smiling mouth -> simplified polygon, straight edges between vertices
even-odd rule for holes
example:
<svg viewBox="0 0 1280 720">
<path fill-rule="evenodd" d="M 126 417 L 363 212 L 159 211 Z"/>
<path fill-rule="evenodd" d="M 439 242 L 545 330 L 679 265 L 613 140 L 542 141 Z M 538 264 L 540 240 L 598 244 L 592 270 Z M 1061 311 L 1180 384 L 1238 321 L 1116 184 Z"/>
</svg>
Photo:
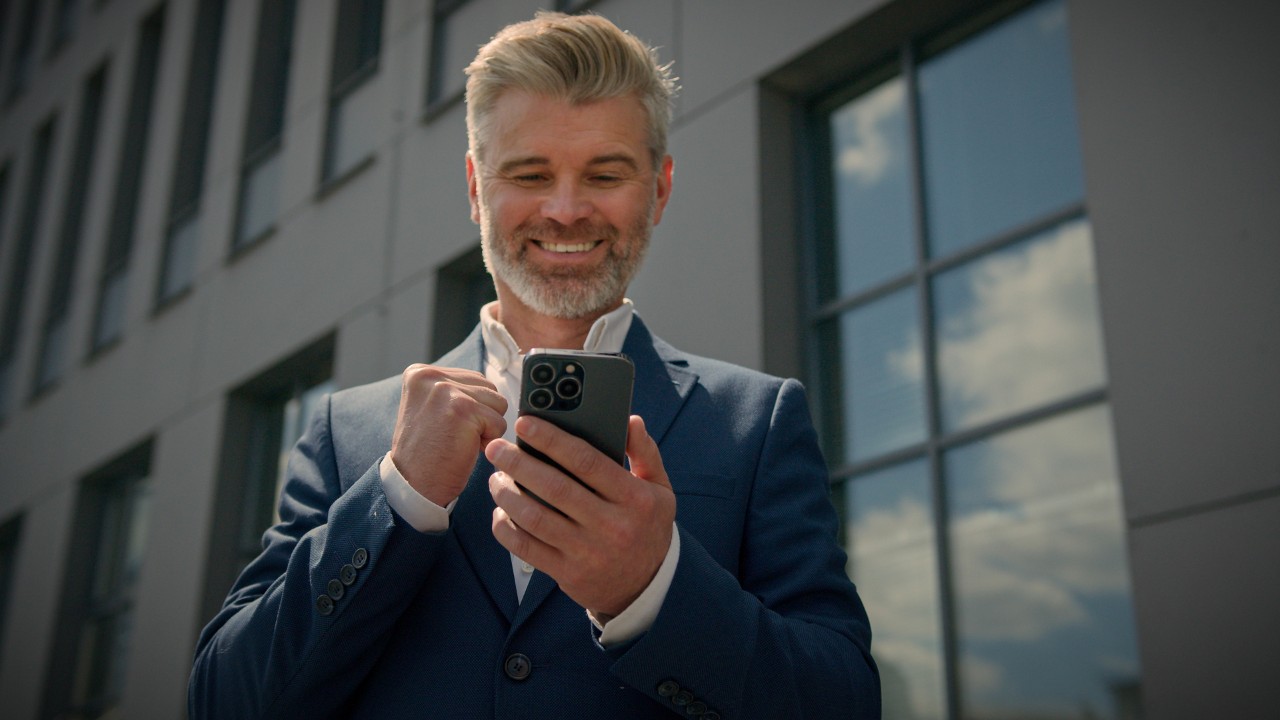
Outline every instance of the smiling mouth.
<svg viewBox="0 0 1280 720">
<path fill-rule="evenodd" d="M 587 252 L 595 248 L 602 241 L 596 240 L 594 241 L 572 243 L 558 243 L 539 241 L 535 241 L 539 247 L 550 252 L 559 253 L 576 253 Z"/>
</svg>

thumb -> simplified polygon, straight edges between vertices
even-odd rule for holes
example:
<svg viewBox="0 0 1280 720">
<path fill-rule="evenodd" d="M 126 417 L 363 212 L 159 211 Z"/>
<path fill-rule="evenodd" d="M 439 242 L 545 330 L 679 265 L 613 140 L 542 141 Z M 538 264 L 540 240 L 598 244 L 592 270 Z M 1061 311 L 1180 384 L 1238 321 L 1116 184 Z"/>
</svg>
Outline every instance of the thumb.
<svg viewBox="0 0 1280 720">
<path fill-rule="evenodd" d="M 642 417 L 633 414 L 629 419 L 626 451 L 629 461 L 632 474 L 642 479 L 667 488 L 671 488 L 657 444 L 647 432 Z"/>
</svg>

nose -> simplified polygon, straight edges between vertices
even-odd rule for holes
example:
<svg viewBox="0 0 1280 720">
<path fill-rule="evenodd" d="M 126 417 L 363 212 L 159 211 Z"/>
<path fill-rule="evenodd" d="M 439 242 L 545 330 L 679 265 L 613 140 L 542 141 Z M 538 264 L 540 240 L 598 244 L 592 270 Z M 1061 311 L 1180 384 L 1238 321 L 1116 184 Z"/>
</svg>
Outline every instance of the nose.
<svg viewBox="0 0 1280 720">
<path fill-rule="evenodd" d="M 593 212 L 593 206 L 584 189 L 578 183 L 565 179 L 557 182 L 551 187 L 541 206 L 541 216 L 567 226 L 577 221 L 591 216 Z"/>
</svg>

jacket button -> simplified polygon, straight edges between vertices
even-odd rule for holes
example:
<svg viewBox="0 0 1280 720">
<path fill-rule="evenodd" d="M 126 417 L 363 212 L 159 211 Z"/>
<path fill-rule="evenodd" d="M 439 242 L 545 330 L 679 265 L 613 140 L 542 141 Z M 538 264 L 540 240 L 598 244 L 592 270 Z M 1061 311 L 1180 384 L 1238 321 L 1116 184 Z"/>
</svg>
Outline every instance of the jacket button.
<svg viewBox="0 0 1280 720">
<path fill-rule="evenodd" d="M 672 680 L 665 680 L 657 687 L 657 693 L 664 698 L 670 698 L 680 691 L 680 687 L 679 684 Z"/>
<path fill-rule="evenodd" d="M 358 548 L 353 555 L 351 563 L 355 569 L 362 569 L 366 564 L 368 560 L 368 551 L 364 548 Z"/>
<path fill-rule="evenodd" d="M 326 587 L 327 594 L 335 601 L 340 600 L 345 593 L 345 587 L 337 578 L 329 580 Z"/>
<path fill-rule="evenodd" d="M 686 714 L 693 716 L 703 716 L 704 718 L 708 710 L 707 705 L 703 702 L 695 700 L 687 705 L 685 709 Z"/>
<path fill-rule="evenodd" d="M 316 607 L 319 613 L 323 616 L 329 616 L 334 610 L 334 601 L 328 594 L 318 596 L 316 603 Z"/>
<path fill-rule="evenodd" d="M 713 711 L 708 711 L 702 715 L 702 720 L 721 720 L 721 716 L 717 712 Z"/>
<path fill-rule="evenodd" d="M 693 694 L 686 690 L 681 690 L 674 695 L 671 699 L 672 703 L 682 707 L 691 702 L 694 698 Z"/>
<path fill-rule="evenodd" d="M 521 653 L 516 653 L 509 656 L 504 663 L 504 670 L 507 676 L 514 680 L 521 681 L 526 679 L 531 674 L 532 666 L 530 659 L 525 655 Z"/>
<path fill-rule="evenodd" d="M 358 572 L 352 564 L 344 564 L 340 570 L 339 577 L 342 584 L 349 586 L 353 584 L 357 578 Z"/>
</svg>

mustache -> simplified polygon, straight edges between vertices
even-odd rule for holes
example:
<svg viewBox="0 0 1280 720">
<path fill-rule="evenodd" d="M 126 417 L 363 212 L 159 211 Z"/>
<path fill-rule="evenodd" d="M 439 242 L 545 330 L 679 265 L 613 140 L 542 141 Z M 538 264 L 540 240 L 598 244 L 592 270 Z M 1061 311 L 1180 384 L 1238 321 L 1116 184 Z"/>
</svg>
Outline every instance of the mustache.
<svg viewBox="0 0 1280 720">
<path fill-rule="evenodd" d="M 552 220 L 523 223 L 514 230 L 513 235 L 518 241 L 535 240 L 535 241 L 572 243 L 599 240 L 616 240 L 620 235 L 620 231 L 609 223 L 593 223 L 585 219 L 568 226 Z"/>
</svg>

